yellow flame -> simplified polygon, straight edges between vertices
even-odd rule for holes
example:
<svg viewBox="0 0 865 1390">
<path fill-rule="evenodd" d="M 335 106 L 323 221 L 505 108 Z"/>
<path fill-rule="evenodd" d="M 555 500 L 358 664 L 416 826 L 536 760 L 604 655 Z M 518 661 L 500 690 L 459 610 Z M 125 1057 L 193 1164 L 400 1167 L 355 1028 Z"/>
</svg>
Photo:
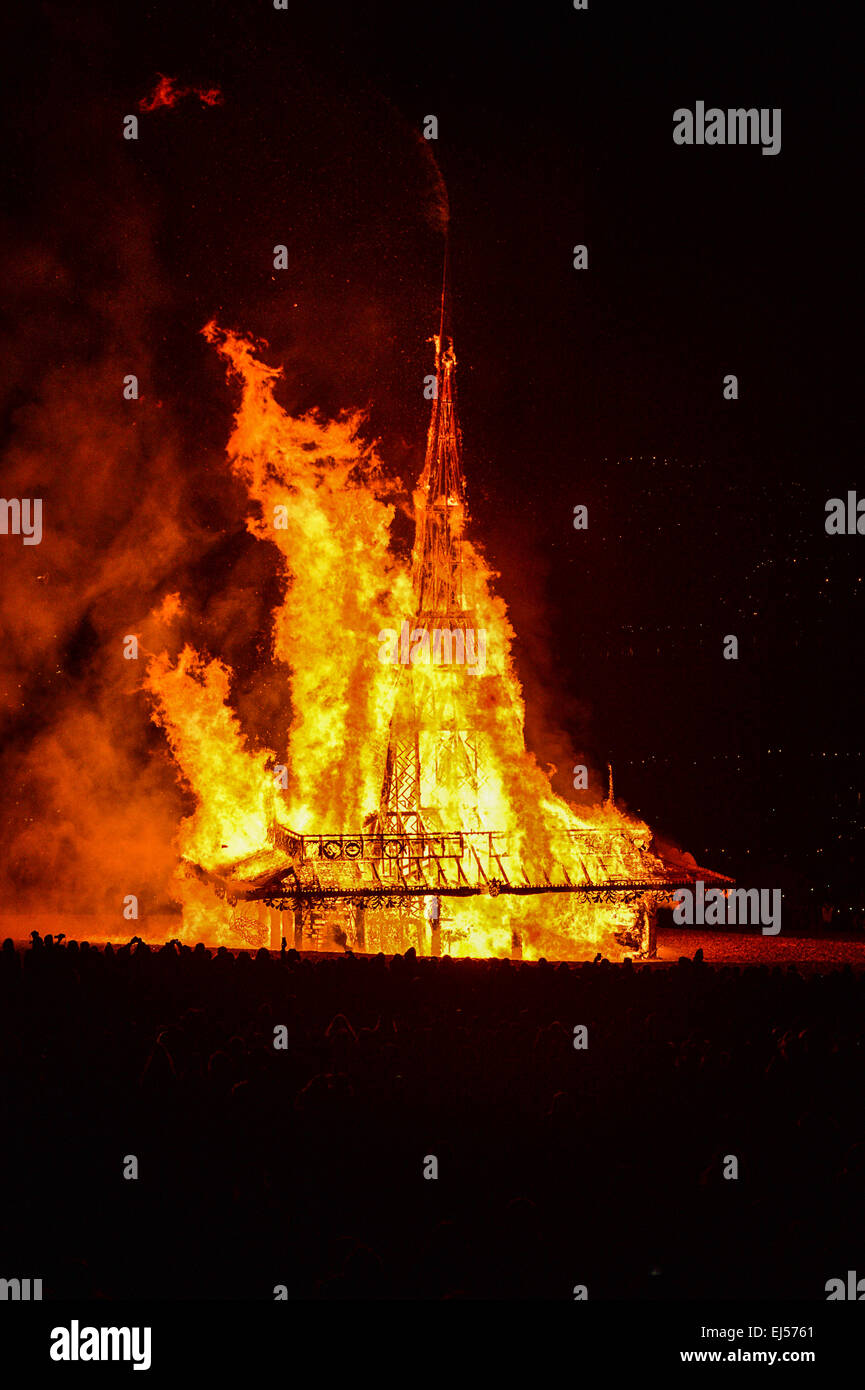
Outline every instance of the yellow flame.
<svg viewBox="0 0 865 1390">
<path fill-rule="evenodd" d="M 262 363 L 251 340 L 210 323 L 202 332 L 227 362 L 228 375 L 240 385 L 240 401 L 227 450 L 230 467 L 246 487 L 253 507 L 246 522 L 251 534 L 276 546 L 285 580 L 285 595 L 273 614 L 273 657 L 285 666 L 288 690 L 283 748 L 251 750 L 230 705 L 230 671 L 219 661 L 206 662 L 187 646 L 174 666 L 164 652 L 149 663 L 148 684 L 177 765 L 197 797 L 197 810 L 180 828 L 181 857 L 209 871 L 260 869 L 272 809 L 295 832 L 356 833 L 378 805 L 394 699 L 405 698 L 405 672 L 379 659 L 379 633 L 412 618 L 414 599 L 410 568 L 390 547 L 394 510 L 378 456 L 361 438 L 361 415 L 291 417 L 272 394 L 282 371 Z M 421 799 L 439 830 L 491 829 L 507 835 L 512 877 L 539 881 L 545 866 L 556 862 L 574 882 L 596 876 L 569 836 L 574 831 L 600 832 L 608 862 L 622 845 L 622 877 L 628 877 L 628 845 L 649 845 L 649 828 L 608 804 L 579 812 L 553 791 L 547 775 L 524 746 L 524 698 L 512 659 L 513 630 L 484 558 L 469 541 L 462 540 L 466 599 L 485 638 L 485 670 L 413 664 L 410 678 L 424 773 Z M 614 933 L 634 920 L 635 907 L 590 904 L 570 894 L 546 894 L 527 898 L 503 894 L 494 898 L 444 899 L 443 938 L 452 954 L 508 955 L 515 930 L 526 958 L 624 953 Z M 186 936 L 225 939 L 226 909 L 199 884 L 180 879 Z M 286 767 L 284 791 L 274 783 L 275 766 Z"/>
</svg>

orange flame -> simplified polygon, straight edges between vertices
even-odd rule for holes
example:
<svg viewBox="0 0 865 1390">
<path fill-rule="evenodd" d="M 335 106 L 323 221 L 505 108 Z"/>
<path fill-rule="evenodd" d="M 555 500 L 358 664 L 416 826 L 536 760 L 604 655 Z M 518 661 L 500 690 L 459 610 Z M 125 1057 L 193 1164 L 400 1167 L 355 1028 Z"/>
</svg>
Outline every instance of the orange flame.
<svg viewBox="0 0 865 1390">
<path fill-rule="evenodd" d="M 286 589 L 273 615 L 272 656 L 286 671 L 285 719 L 270 751 L 250 747 L 230 706 L 231 671 L 186 647 L 174 665 L 165 653 L 151 660 L 146 680 L 177 765 L 196 796 L 197 810 L 180 828 L 181 857 L 209 871 L 251 876 L 267 853 L 267 821 L 272 812 L 295 832 L 356 833 L 377 808 L 400 668 L 380 660 L 380 630 L 396 630 L 415 609 L 410 564 L 391 549 L 392 492 L 375 451 L 361 439 L 362 416 L 347 413 L 328 421 L 314 413 L 292 418 L 272 394 L 282 371 L 262 363 L 253 340 L 210 323 L 201 331 L 223 358 L 241 393 L 228 450 L 229 465 L 250 494 L 248 530 L 276 550 Z M 486 668 L 482 674 L 417 665 L 412 668 L 415 704 L 420 711 L 436 702 L 439 731 L 419 718 L 424 805 L 434 805 L 436 830 L 490 828 L 507 834 L 515 877 L 540 881 L 546 864 L 559 863 L 573 882 L 604 877 L 572 835 L 593 830 L 603 838 L 605 856 L 628 878 L 635 845 L 647 865 L 650 830 L 609 803 L 579 812 L 552 790 L 548 776 L 524 745 L 524 697 L 512 658 L 513 631 L 503 602 L 493 591 L 494 576 L 477 548 L 464 539 L 462 552 L 467 602 L 486 637 Z M 448 899 L 442 914 L 452 954 L 507 955 L 518 931 L 526 956 L 568 957 L 600 950 L 613 957 L 624 954 L 619 933 L 633 924 L 638 908 L 620 903 L 597 905 L 564 893 L 525 898 L 513 895 Z M 202 883 L 179 879 L 185 933 L 230 942 L 225 908 Z M 471 732 L 479 776 L 466 779 L 463 748 L 455 732 L 450 749 L 442 744 L 440 729 Z"/>
</svg>

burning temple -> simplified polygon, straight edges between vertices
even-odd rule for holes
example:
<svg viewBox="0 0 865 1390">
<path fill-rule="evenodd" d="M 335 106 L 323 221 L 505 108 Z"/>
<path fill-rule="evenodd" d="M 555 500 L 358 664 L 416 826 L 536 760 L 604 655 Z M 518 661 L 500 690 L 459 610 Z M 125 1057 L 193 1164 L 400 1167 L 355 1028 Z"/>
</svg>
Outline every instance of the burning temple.
<svg viewBox="0 0 865 1390">
<path fill-rule="evenodd" d="M 466 535 L 467 502 L 456 388 L 457 359 L 446 321 L 447 295 L 443 290 L 439 331 L 434 335 L 434 383 L 424 465 L 414 497 L 415 536 L 410 575 L 410 608 L 397 631 L 369 633 L 369 660 L 382 663 L 380 696 L 387 704 L 380 757 L 378 804 L 357 808 L 356 824 L 293 825 L 277 785 L 271 794 L 266 817 L 266 843 L 230 861 L 205 863 L 188 853 L 184 871 L 210 890 L 224 911 L 228 937 L 238 945 L 287 945 L 306 950 L 451 954 L 570 959 L 591 958 L 599 950 L 612 959 L 652 957 L 658 907 L 669 904 L 673 890 L 701 880 L 724 886 L 732 881 L 698 866 L 687 856 L 673 866 L 660 856 L 649 827 L 617 807 L 611 790 L 602 805 L 578 809 L 552 792 L 548 779 L 524 746 L 522 692 L 513 667 L 504 604 L 492 594 L 491 577 Z"/>
</svg>

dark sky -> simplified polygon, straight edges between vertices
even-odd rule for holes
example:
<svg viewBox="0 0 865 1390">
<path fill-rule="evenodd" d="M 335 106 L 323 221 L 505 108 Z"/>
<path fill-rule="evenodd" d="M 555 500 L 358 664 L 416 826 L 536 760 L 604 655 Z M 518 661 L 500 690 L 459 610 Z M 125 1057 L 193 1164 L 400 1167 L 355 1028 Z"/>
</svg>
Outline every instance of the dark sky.
<svg viewBox="0 0 865 1390">
<path fill-rule="evenodd" d="M 859 396 L 853 217 L 860 174 L 860 113 L 843 13 L 803 4 L 570 5 L 376 4 L 167 3 L 43 5 L 15 15 L 4 44 L 7 175 L 3 240 L 11 262 L 4 423 L 14 433 L 50 362 L 83 371 L 112 351 L 138 362 L 178 441 L 179 505 L 196 505 L 201 526 L 218 536 L 239 513 L 218 468 L 233 404 L 199 328 L 212 316 L 264 337 L 289 370 L 282 400 L 291 408 L 365 406 L 387 463 L 406 478 L 418 464 L 427 420 L 419 382 L 428 366 L 443 242 L 428 220 L 428 174 L 415 136 L 430 112 L 440 119 L 435 153 L 449 187 L 456 347 L 471 511 L 512 613 L 539 752 L 551 718 L 599 764 L 612 757 L 620 796 L 706 863 L 762 885 L 798 872 L 819 897 L 860 902 L 863 849 L 861 657 L 865 538 L 825 535 L 825 500 L 865 486 L 854 406 Z M 782 150 L 775 158 L 750 147 L 679 148 L 671 140 L 674 109 L 706 105 L 782 108 Z M 157 71 L 224 90 L 225 105 L 146 115 L 136 144 L 119 139 L 121 120 L 152 87 Z M 214 572 L 247 543 L 241 527 L 208 557 Z M 83 618 L 65 651 L 67 670 L 89 646 Z M 288 244 L 291 276 L 273 277 L 271 247 Z M 45 707 L 36 700 L 12 722 L 20 740 Z M 32 244 L 59 270 L 28 272 Z M 740 399 L 722 400 L 724 374 L 737 374 Z M 588 532 L 572 529 L 575 504 L 589 506 Z M 588 244 L 589 269 L 573 270 L 574 244 Z M 725 635 L 739 637 L 739 661 L 722 659 Z"/>
</svg>

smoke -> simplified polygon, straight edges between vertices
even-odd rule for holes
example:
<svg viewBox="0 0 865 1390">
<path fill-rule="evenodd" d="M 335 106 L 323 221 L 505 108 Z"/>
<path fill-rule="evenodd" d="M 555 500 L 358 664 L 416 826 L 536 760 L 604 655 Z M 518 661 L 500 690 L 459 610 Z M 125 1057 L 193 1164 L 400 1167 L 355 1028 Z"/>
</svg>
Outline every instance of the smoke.
<svg viewBox="0 0 865 1390">
<path fill-rule="evenodd" d="M 433 230 L 446 236 L 449 228 L 450 220 L 450 202 L 446 184 L 440 168 L 431 147 L 431 143 L 416 129 L 413 133 L 421 154 L 427 177 L 427 186 L 424 199 L 424 210 L 427 221 Z"/>
<path fill-rule="evenodd" d="M 147 642 L 147 614 L 158 592 L 186 559 L 211 544 L 184 499 L 183 441 L 169 410 L 155 395 L 154 321 L 167 297 L 153 252 L 150 216 L 102 205 L 95 237 L 83 210 L 76 229 L 92 255 L 88 274 L 76 262 L 73 238 L 66 247 L 61 238 L 9 248 L 15 329 L 0 340 L 7 373 L 2 405 L 7 428 L 1 465 L 4 496 L 41 498 L 44 506 L 42 544 L 24 547 L 16 536 L 3 536 L 4 581 L 0 593 L 0 702 L 3 858 L 0 864 L 0 891 L 5 908 L 106 913 L 118 934 L 146 927 L 147 915 L 165 904 L 181 795 L 152 728 L 140 688 L 143 662 L 125 657 L 129 636 Z M 139 898 L 141 919 L 134 929 L 122 918 L 122 902 L 130 894 Z M 139 399 L 124 399 L 124 384 L 133 370 L 139 382 Z"/>
</svg>

